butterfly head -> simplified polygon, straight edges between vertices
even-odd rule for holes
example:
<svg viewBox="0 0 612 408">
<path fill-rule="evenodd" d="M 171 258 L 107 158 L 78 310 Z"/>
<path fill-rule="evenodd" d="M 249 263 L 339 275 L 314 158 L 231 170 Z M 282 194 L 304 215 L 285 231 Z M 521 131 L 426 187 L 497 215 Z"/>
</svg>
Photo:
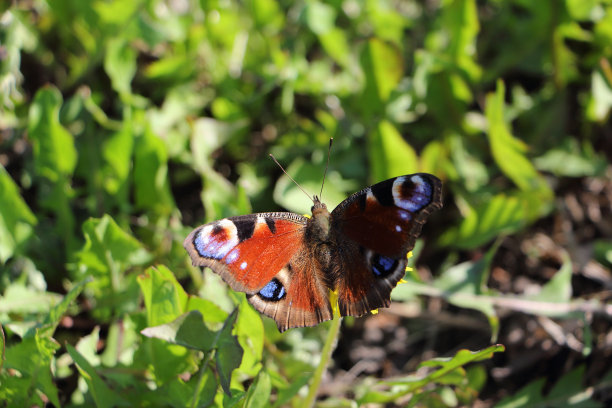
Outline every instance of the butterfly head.
<svg viewBox="0 0 612 408">
<path fill-rule="evenodd" d="M 327 208 L 325 204 L 321 202 L 319 197 L 315 195 L 312 200 L 313 200 L 313 206 L 311 207 L 311 211 L 314 217 L 315 213 L 328 212 Z"/>
</svg>

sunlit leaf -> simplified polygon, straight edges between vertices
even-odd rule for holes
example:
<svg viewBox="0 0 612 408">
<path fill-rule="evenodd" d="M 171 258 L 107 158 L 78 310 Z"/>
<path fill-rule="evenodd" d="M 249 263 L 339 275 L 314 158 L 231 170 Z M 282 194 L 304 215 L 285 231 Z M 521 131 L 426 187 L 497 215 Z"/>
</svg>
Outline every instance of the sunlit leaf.
<svg viewBox="0 0 612 408">
<path fill-rule="evenodd" d="M 155 326 L 171 322 L 186 311 L 188 297 L 181 285 L 177 282 L 175 277 L 167 267 L 160 265 L 160 266 L 148 268 L 143 275 L 138 277 L 138 282 L 142 292 L 147 313 L 147 324 L 150 326 Z"/>
<path fill-rule="evenodd" d="M 0 208 L 0 263 L 4 263 L 9 258 L 24 244 L 31 235 L 33 231 L 32 227 L 36 224 L 37 220 L 19 193 L 18 187 L 4 168 L 0 165 L 0 202 L 4 204 Z"/>
<path fill-rule="evenodd" d="M 391 123 L 387 121 L 381 121 L 370 137 L 370 161 L 372 169 L 372 177 L 373 181 L 380 181 L 397 176 L 416 172 L 419 168 L 418 158 L 414 150 Z"/>
<path fill-rule="evenodd" d="M 239 367 L 242 360 L 243 350 L 235 336 L 231 334 L 237 317 L 237 310 L 229 316 L 220 332 L 217 343 L 216 364 L 221 385 L 226 394 L 232 395 L 230 388 L 231 375 L 234 370 Z"/>
<path fill-rule="evenodd" d="M 66 347 L 68 352 L 74 361 L 81 375 L 87 383 L 89 392 L 98 407 L 131 406 L 128 402 L 108 386 L 105 381 L 91 364 L 72 346 L 68 344 Z"/>
</svg>

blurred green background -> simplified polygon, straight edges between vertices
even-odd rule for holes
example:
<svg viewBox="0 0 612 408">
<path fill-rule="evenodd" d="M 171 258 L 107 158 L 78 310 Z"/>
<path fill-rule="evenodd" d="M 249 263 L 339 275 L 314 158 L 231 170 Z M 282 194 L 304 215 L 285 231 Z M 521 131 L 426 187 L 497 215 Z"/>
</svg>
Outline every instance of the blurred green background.
<svg viewBox="0 0 612 408">
<path fill-rule="evenodd" d="M 393 293 L 393 306 L 374 317 L 344 319 L 340 340 L 317 403 L 321 406 L 354 406 L 358 403 L 424 406 L 604 406 L 612 400 L 611 290 L 612 242 L 612 0 L 280 1 L 135 0 L 14 0 L 0 3 L 0 317 L 3 337 L 0 397 L 5 406 L 187 406 L 298 406 L 319 358 L 328 323 L 279 335 L 270 319 L 259 317 L 240 294 L 230 292 L 214 273 L 193 269 L 181 242 L 193 227 L 225 216 L 280 210 L 309 213 L 311 204 L 268 157 L 271 152 L 311 195 L 320 190 L 330 136 L 335 140 L 323 200 L 332 208 L 353 192 L 387 178 L 419 171 L 435 173 L 444 182 L 444 209 L 432 215 L 415 250 L 415 269 Z M 458 365 L 448 375 L 417 383 L 409 376 L 441 363 L 418 364 L 435 356 L 453 356 Z M 460 349 L 480 350 L 498 341 L 507 349 L 485 363 L 471 365 Z M 194 333 L 178 335 L 177 327 L 189 328 Z M 165 330 L 140 332 L 156 326 Z"/>
</svg>

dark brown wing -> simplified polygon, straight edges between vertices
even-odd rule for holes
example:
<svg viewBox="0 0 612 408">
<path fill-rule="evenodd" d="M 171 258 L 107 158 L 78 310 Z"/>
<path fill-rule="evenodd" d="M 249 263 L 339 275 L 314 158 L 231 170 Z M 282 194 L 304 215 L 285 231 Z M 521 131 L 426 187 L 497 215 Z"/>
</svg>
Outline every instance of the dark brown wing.
<svg viewBox="0 0 612 408">
<path fill-rule="evenodd" d="M 376 308 L 389 306 L 390 292 L 404 275 L 407 254 L 413 247 L 427 216 L 433 211 L 442 207 L 441 184 L 440 179 L 430 174 L 420 173 L 393 178 L 374 185 L 352 195 L 335 208 L 331 214 L 331 229 L 337 250 L 338 268 L 334 273 L 337 284 L 340 313 L 344 315 L 362 315 Z"/>
</svg>

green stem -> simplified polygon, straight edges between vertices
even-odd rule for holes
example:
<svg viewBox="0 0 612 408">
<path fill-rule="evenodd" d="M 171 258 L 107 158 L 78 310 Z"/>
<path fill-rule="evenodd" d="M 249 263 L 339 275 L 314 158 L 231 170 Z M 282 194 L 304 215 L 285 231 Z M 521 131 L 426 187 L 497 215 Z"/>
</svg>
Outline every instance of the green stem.
<svg viewBox="0 0 612 408">
<path fill-rule="evenodd" d="M 302 407 L 305 408 L 311 408 L 314 404 L 320 385 L 323 375 L 329 364 L 332 352 L 336 344 L 340 326 L 341 318 L 335 315 L 331 323 L 321 355 L 321 359 L 317 367 L 313 376 L 311 385 L 310 385 L 308 394 L 303 402 Z"/>
</svg>

